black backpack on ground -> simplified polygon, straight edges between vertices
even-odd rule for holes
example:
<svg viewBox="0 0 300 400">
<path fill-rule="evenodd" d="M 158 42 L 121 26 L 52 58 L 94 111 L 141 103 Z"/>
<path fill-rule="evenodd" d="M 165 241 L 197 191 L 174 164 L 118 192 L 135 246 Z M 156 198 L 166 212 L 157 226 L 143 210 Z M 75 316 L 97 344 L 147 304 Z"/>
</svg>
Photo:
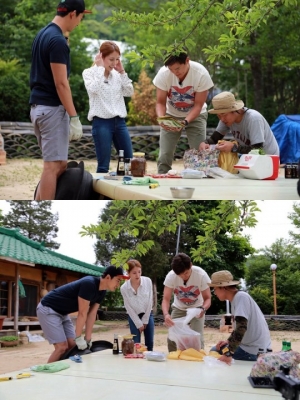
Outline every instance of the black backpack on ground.
<svg viewBox="0 0 300 400">
<path fill-rule="evenodd" d="M 91 173 L 85 170 L 83 161 L 78 162 L 74 161 L 67 162 L 67 168 L 63 174 L 58 178 L 55 197 L 55 200 L 95 200 L 99 199 L 99 194 L 93 190 L 93 179 Z M 37 186 L 34 194 L 34 198 L 35 198 L 38 185 Z"/>
</svg>

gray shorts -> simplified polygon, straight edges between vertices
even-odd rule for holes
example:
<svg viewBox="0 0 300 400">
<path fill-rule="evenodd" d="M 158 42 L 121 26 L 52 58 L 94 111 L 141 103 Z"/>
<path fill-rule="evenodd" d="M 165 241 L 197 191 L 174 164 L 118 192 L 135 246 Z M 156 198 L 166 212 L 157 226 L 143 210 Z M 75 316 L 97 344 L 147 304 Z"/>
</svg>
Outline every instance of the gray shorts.
<svg viewBox="0 0 300 400">
<path fill-rule="evenodd" d="M 42 329 L 45 337 L 49 342 L 51 344 L 61 343 L 66 342 L 68 338 L 76 338 L 75 329 L 73 324 L 69 315 L 62 315 L 58 313 L 51 308 L 43 305 L 40 302 L 37 307 L 37 315 Z"/>
<path fill-rule="evenodd" d="M 69 133 L 69 117 L 66 111 L 62 105 L 56 107 L 41 105 L 32 105 L 31 108 L 30 115 L 34 128 L 34 132 L 37 138 L 39 146 L 42 152 L 43 161 L 68 161 Z"/>
</svg>

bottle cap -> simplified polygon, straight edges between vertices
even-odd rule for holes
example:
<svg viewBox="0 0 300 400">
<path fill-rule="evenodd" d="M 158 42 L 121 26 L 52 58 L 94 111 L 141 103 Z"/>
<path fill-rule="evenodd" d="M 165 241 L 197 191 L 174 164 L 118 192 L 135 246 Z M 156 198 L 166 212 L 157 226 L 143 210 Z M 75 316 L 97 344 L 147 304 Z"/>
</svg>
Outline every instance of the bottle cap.
<svg viewBox="0 0 300 400">
<path fill-rule="evenodd" d="M 124 150 L 119 150 L 119 156 L 124 156 Z"/>
<path fill-rule="evenodd" d="M 141 152 L 134 152 L 133 155 L 135 157 L 144 157 L 145 155 L 145 153 Z"/>
</svg>

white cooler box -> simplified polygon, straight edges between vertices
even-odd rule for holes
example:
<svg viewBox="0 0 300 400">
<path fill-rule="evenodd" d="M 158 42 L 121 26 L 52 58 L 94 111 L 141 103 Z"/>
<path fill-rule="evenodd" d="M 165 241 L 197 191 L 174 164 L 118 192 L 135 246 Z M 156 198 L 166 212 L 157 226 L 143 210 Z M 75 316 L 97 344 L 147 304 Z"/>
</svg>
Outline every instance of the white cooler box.
<svg viewBox="0 0 300 400">
<path fill-rule="evenodd" d="M 263 155 L 247 154 L 243 154 L 240 158 L 238 163 L 233 167 L 238 170 L 241 176 L 241 177 L 249 179 L 270 180 L 274 180 L 278 178 L 279 168 L 279 156 L 273 155 Z"/>
</svg>

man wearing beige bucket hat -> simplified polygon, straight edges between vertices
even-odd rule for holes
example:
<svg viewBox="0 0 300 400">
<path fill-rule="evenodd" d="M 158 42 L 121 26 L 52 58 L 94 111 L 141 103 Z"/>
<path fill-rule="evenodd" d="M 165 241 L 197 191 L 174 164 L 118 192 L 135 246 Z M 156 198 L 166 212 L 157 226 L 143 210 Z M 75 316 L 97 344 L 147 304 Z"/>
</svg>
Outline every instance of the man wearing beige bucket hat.
<svg viewBox="0 0 300 400">
<path fill-rule="evenodd" d="M 248 361 L 255 361 L 259 351 L 271 351 L 271 339 L 269 329 L 263 314 L 259 307 L 250 295 L 245 292 L 238 289 L 239 281 L 233 279 L 232 274 L 226 270 L 212 273 L 210 287 L 214 288 L 213 292 L 218 298 L 221 301 L 229 300 L 231 304 L 231 311 L 234 318 L 234 329 L 228 339 L 223 341 L 220 341 L 210 350 L 217 351 L 221 354 L 220 361 L 230 364 L 232 359 Z"/>
<path fill-rule="evenodd" d="M 263 149 L 265 154 L 274 155 L 279 155 L 279 147 L 275 137 L 267 121 L 258 111 L 244 107 L 244 102 L 241 100 L 236 100 L 234 94 L 224 91 L 213 97 L 212 102 L 213 108 L 208 111 L 211 114 L 218 114 L 219 122 L 215 132 L 210 137 L 200 144 L 199 150 L 203 150 L 208 149 L 210 144 L 217 144 L 216 149 L 226 152 L 233 152 L 242 154 L 246 154 L 255 149 Z M 233 142 L 224 140 L 224 136 L 231 132 L 235 140 L 239 144 L 234 144 Z M 222 143 L 217 143 L 222 139 Z"/>
</svg>

